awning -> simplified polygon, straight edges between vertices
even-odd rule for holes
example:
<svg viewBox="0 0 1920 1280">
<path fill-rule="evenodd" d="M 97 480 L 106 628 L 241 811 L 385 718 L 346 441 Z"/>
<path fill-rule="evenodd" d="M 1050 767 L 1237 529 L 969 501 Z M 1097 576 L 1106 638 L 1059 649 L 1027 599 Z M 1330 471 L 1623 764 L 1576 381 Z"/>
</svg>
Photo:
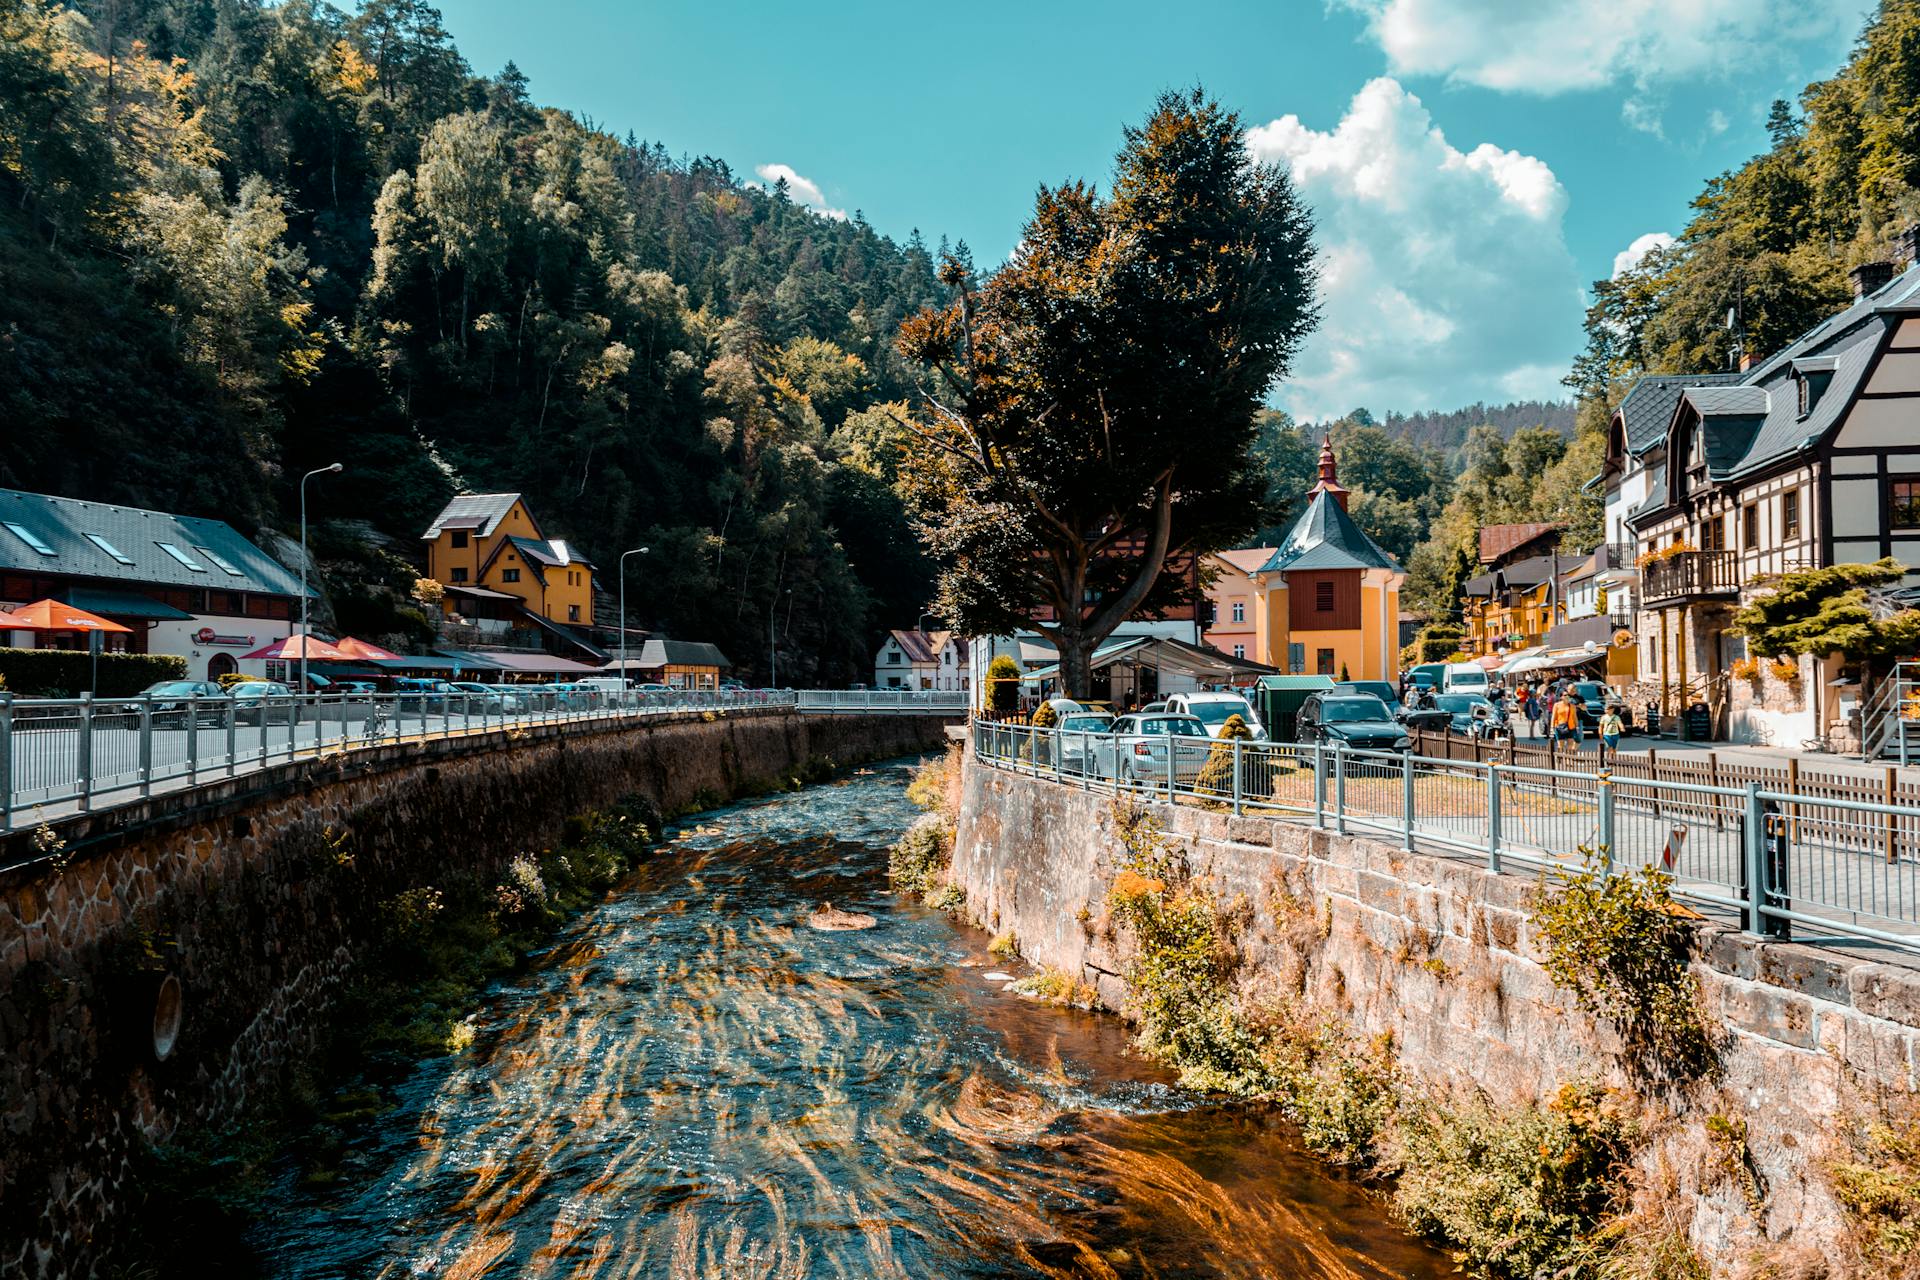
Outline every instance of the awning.
<svg viewBox="0 0 1920 1280">
<path fill-rule="evenodd" d="M 82 587 L 70 587 L 64 593 L 68 603 L 97 614 L 121 618 L 174 621 L 191 620 L 192 614 L 135 591 Z"/>
<path fill-rule="evenodd" d="M 502 669 L 499 665 L 479 655 L 446 656 L 440 655 L 410 655 L 389 659 L 355 659 L 359 664 L 376 668 L 389 673 L 416 671 L 441 673 L 467 671 L 493 671 Z"/>
<path fill-rule="evenodd" d="M 445 592 L 473 598 L 506 601 L 525 604 L 521 597 L 493 589 L 457 584 L 447 584 L 444 588 Z"/>
<path fill-rule="evenodd" d="M 1199 679 L 1228 681 L 1236 674 L 1263 674 L 1275 672 L 1273 668 L 1245 659 L 1236 659 L 1226 654 L 1168 637 L 1137 636 L 1114 641 L 1097 648 L 1090 661 L 1090 670 L 1109 666 L 1119 661 L 1146 663 L 1159 669 L 1181 672 Z M 1025 673 L 1025 680 L 1045 680 L 1058 678 L 1060 665 L 1056 663 Z"/>
</svg>

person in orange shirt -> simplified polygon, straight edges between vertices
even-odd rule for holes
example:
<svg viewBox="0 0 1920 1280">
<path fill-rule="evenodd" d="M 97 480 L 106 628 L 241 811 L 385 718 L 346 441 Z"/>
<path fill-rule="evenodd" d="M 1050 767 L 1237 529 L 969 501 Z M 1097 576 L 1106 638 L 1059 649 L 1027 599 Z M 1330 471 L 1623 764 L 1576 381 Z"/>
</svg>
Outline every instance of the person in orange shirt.
<svg viewBox="0 0 1920 1280">
<path fill-rule="evenodd" d="M 1553 736 L 1556 741 L 1564 741 L 1579 742 L 1581 737 L 1578 700 L 1567 695 L 1556 700 L 1552 715 Z"/>
</svg>

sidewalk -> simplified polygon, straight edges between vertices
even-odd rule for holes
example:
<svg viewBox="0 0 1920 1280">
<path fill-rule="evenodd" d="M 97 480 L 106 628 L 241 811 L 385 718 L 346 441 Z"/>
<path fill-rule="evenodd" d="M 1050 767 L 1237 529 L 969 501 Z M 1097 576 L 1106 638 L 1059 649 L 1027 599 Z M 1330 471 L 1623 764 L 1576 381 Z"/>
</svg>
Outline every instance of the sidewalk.
<svg viewBox="0 0 1920 1280">
<path fill-rule="evenodd" d="M 1920 763 L 1901 768 L 1896 760 L 1867 762 L 1854 755 L 1764 745 L 1709 741 L 1682 741 L 1672 738 L 1629 734 L 1622 737 L 1619 754 L 1644 758 L 1651 752 L 1659 759 L 1688 760 L 1713 756 L 1725 763 L 1780 768 L 1795 760 L 1803 770 L 1855 777 L 1882 784 L 1891 769 L 1899 782 L 1920 784 Z M 1595 768 L 1597 735 L 1589 732 L 1581 746 L 1578 768 Z M 1545 735 L 1535 740 L 1523 732 L 1515 736 L 1516 744 L 1523 747 L 1546 747 Z"/>
</svg>

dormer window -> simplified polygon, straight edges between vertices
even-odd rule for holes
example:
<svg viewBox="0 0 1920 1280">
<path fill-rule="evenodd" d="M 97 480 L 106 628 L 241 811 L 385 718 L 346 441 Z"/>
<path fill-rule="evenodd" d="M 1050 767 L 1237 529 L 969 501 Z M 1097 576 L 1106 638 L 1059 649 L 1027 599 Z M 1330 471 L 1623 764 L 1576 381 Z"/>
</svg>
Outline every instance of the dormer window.
<svg viewBox="0 0 1920 1280">
<path fill-rule="evenodd" d="M 1812 398 L 1810 384 L 1810 380 L 1806 375 L 1796 373 L 1795 378 L 1797 397 L 1797 416 L 1804 419 L 1809 413 L 1812 406 Z"/>
</svg>

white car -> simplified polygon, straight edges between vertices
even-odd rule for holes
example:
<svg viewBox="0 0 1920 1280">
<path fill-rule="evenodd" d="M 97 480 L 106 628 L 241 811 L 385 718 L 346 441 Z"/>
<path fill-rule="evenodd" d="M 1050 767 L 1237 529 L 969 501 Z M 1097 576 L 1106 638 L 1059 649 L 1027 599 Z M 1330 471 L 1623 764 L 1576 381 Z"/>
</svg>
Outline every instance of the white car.
<svg viewBox="0 0 1920 1280">
<path fill-rule="evenodd" d="M 1201 721 L 1209 736 L 1218 738 L 1228 719 L 1234 715 L 1239 715 L 1251 733 L 1254 740 L 1265 741 L 1268 737 L 1267 731 L 1246 699 L 1239 694 L 1228 692 L 1175 693 L 1166 700 L 1166 711 L 1171 714 L 1189 715 Z"/>
</svg>

